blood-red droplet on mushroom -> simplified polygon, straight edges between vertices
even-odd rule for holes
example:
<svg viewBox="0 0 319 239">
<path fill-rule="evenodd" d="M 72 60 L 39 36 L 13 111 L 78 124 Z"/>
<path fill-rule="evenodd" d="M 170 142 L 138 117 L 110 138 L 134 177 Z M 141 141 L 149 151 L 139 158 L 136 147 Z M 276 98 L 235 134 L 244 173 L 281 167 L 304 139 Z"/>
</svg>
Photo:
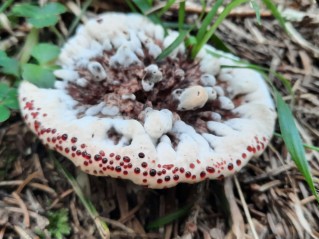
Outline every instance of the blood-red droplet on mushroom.
<svg viewBox="0 0 319 239">
<path fill-rule="evenodd" d="M 141 152 L 137 155 L 141 158 L 144 158 L 145 156 L 145 154 Z"/>
<path fill-rule="evenodd" d="M 120 166 L 116 166 L 115 169 L 116 172 L 121 172 L 121 167 Z"/>
<path fill-rule="evenodd" d="M 98 154 L 97 153 L 94 157 L 95 162 L 96 161 L 98 161 L 102 160 L 102 156 Z"/>
<path fill-rule="evenodd" d="M 229 163 L 228 166 L 228 170 L 231 170 L 229 171 L 233 170 L 234 167 L 232 163 Z"/>
<path fill-rule="evenodd" d="M 207 165 L 206 170 L 208 173 L 214 173 L 215 171 L 216 170 L 212 167 L 208 166 Z"/>
<path fill-rule="evenodd" d="M 140 168 L 136 167 L 134 170 L 135 173 L 138 174 L 140 173 Z"/>
<path fill-rule="evenodd" d="M 76 137 L 72 137 L 71 140 L 72 143 L 76 143 L 77 142 L 77 138 Z"/>
<path fill-rule="evenodd" d="M 156 175 L 156 170 L 155 169 L 151 169 L 150 172 L 150 176 L 152 176 L 152 177 Z"/>
</svg>

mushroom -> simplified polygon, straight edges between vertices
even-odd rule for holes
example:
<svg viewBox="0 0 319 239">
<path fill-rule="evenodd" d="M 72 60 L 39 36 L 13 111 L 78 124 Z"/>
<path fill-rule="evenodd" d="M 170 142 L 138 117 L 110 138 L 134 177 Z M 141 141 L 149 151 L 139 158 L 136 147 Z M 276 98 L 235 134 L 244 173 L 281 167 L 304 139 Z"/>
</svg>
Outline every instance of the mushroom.
<svg viewBox="0 0 319 239">
<path fill-rule="evenodd" d="M 162 28 L 142 16 L 135 14 L 107 13 L 89 21 L 79 28 L 75 36 L 66 43 L 61 52 L 58 62 L 62 69 L 56 72 L 60 79 L 54 89 L 42 89 L 25 80 L 19 86 L 19 99 L 22 115 L 27 125 L 47 147 L 56 151 L 68 158 L 79 168 L 91 175 L 128 179 L 137 184 L 152 188 L 165 188 L 174 186 L 179 183 L 195 183 L 207 179 L 221 178 L 236 173 L 253 157 L 257 157 L 262 153 L 272 137 L 276 115 L 274 105 L 269 93 L 267 86 L 259 73 L 250 69 L 234 68 L 224 69 L 220 67 L 225 60 L 234 65 L 238 65 L 235 57 L 228 54 L 223 57 L 215 57 L 208 52 L 222 53 L 207 45 L 203 49 L 194 61 L 188 60 L 184 44 L 179 47 L 165 60 L 156 63 L 155 57 L 171 42 L 178 37 L 178 33 L 170 30 L 166 37 Z"/>
</svg>

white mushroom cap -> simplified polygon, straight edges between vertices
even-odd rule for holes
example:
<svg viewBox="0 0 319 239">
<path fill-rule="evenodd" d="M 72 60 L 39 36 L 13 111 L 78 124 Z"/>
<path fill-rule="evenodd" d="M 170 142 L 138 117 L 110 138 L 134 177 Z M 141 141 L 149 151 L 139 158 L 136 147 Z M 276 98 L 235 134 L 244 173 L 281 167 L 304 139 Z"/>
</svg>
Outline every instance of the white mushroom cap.
<svg viewBox="0 0 319 239">
<path fill-rule="evenodd" d="M 154 24 L 142 16 L 135 14 L 108 13 L 90 20 L 78 29 L 76 35 L 68 41 L 62 50 L 59 60 L 62 70 L 56 73 L 64 80 L 56 82 L 55 89 L 42 89 L 24 80 L 19 87 L 19 98 L 21 113 L 27 125 L 45 145 L 70 159 L 78 167 L 91 175 L 128 179 L 137 184 L 153 188 L 172 187 L 179 183 L 195 183 L 207 179 L 215 179 L 234 174 L 239 170 L 253 157 L 260 155 L 264 150 L 272 136 L 276 117 L 275 109 L 266 84 L 259 73 L 249 69 L 233 69 L 221 70 L 220 66 L 225 62 L 229 65 L 238 65 L 234 56 L 220 52 L 206 45 L 195 60 L 196 64 L 189 68 L 181 65 L 185 59 L 185 47 L 182 43 L 172 54 L 168 62 L 163 61 L 155 65 L 154 57 L 177 37 L 178 33 L 171 30 L 165 38 L 162 27 Z M 143 81 L 144 70 L 153 64 L 148 70 L 156 69 L 153 79 Z M 104 69 L 95 73 L 95 67 L 88 67 L 89 62 L 97 62 Z M 220 58 L 213 57 L 208 51 L 226 55 Z M 150 91 L 145 91 L 143 82 L 151 83 Z M 87 78 L 100 74 L 97 81 Z M 198 77 L 207 74 L 211 76 L 204 80 Z M 98 95 L 98 100 L 92 99 L 90 93 Z M 173 72 L 180 68 L 181 77 Z M 84 91 L 93 86 L 93 91 Z M 145 110 L 145 105 L 153 108 Z M 201 71 L 192 75 L 195 70 Z M 104 92 L 106 86 L 109 91 Z M 69 93 L 80 89 L 81 91 Z"/>
</svg>

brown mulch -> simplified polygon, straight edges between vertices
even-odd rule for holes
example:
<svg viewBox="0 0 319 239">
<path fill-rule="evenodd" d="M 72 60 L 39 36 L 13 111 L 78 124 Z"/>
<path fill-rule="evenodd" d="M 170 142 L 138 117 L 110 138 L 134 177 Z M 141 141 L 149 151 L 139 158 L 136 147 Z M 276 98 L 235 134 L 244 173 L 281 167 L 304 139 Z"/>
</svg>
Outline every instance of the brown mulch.
<svg viewBox="0 0 319 239">
<path fill-rule="evenodd" d="M 208 181 L 195 185 L 179 185 L 175 188 L 160 190 L 152 190 L 137 186 L 130 182 L 116 179 L 85 176 L 77 171 L 70 162 L 56 154 L 56 156 L 78 180 L 89 181 L 83 191 L 90 199 L 102 218 L 109 225 L 111 238 L 202 238 L 207 239 L 240 238 L 319 238 L 319 208 L 303 177 L 297 169 L 280 137 L 274 136 L 268 148 L 258 159 L 253 159 L 238 175 L 219 181 Z M 315 1 L 307 0 L 290 1 L 276 0 L 276 4 L 285 10 L 297 12 L 302 18 L 289 21 L 289 30 L 296 30 L 290 35 L 284 32 L 277 22 L 266 9 L 261 9 L 262 25 L 258 25 L 250 6 L 244 6 L 231 13 L 218 29 L 217 35 L 231 49 L 234 54 L 253 63 L 269 68 L 282 74 L 291 82 L 294 92 L 294 99 L 286 91 L 280 80 L 270 75 L 273 82 L 282 93 L 286 102 L 292 105 L 298 128 L 304 142 L 310 145 L 319 145 L 319 53 L 319 5 Z M 100 238 L 95 225 L 68 182 L 56 169 L 46 150 L 22 122 L 17 111 L 7 122 L 0 124 L 0 238 L 38 238 L 36 231 L 44 232 L 45 238 L 51 238 L 46 228 L 48 224 L 47 212 L 67 208 L 69 212 L 69 223 L 72 230 L 68 238 Z M 30 28 L 24 24 L 13 29 L 0 28 L 0 46 L 8 50 L 21 46 Z M 95 1 L 89 12 L 82 17 L 83 21 L 94 13 L 106 11 L 129 11 L 123 1 Z M 187 206 L 191 205 L 189 212 L 178 220 L 156 229 L 150 229 L 146 226 L 156 219 Z M 71 11 L 60 20 L 57 29 L 67 35 L 67 27 L 79 7 L 79 1 L 73 0 L 65 4 Z M 319 152 L 307 150 L 307 155 L 316 185 L 319 181 Z M 196 1 L 188 1 L 195 3 L 187 5 L 187 20 L 192 23 L 201 11 Z M 169 20 L 176 20 L 176 10 L 173 6 L 170 12 L 163 16 Z M 43 35 L 41 40 L 48 40 L 48 36 Z M 276 132 L 280 132 L 277 125 Z"/>
</svg>

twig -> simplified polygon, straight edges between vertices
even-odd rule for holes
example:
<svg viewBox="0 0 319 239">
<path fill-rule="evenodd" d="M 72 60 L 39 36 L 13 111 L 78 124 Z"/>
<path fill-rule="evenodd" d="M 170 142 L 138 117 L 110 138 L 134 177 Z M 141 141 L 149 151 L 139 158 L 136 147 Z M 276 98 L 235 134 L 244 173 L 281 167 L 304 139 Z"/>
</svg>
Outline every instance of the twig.
<svg viewBox="0 0 319 239">
<path fill-rule="evenodd" d="M 243 208 L 248 222 L 250 226 L 253 236 L 254 239 L 259 239 L 259 238 L 254 225 L 246 202 L 242 191 L 240 185 L 236 176 L 234 176 L 234 180 L 239 196 L 242 203 Z"/>
<path fill-rule="evenodd" d="M 28 228 L 30 227 L 30 214 L 29 216 L 28 210 L 25 204 L 21 198 L 18 194 L 17 192 L 13 192 L 12 195 L 13 197 L 17 202 L 23 212 L 24 217 L 23 222 L 25 227 Z"/>
</svg>

